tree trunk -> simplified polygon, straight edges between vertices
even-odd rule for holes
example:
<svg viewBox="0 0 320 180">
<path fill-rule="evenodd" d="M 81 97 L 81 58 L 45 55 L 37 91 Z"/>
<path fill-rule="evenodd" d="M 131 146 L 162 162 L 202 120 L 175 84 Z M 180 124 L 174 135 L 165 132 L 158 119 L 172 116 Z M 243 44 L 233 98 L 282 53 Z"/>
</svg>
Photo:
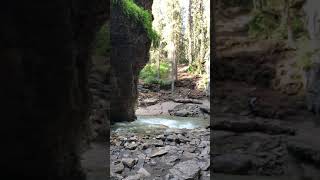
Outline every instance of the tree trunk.
<svg viewBox="0 0 320 180">
<path fill-rule="evenodd" d="M 192 14 L 192 0 L 189 0 L 189 10 L 188 8 L 189 20 L 188 18 L 189 25 L 188 32 L 189 30 L 188 46 L 188 52 L 189 66 L 191 66 L 193 61 L 193 55 L 192 57 L 193 50 L 192 45 L 192 41 L 193 37 L 192 39 L 193 29 L 192 31 L 193 27 L 192 29 L 193 25 Z"/>
<path fill-rule="evenodd" d="M 158 50 L 158 54 L 157 65 L 157 79 L 160 80 L 160 50 Z"/>
<path fill-rule="evenodd" d="M 256 0 L 253 0 L 253 7 L 256 12 L 257 9 L 257 4 Z"/>
<path fill-rule="evenodd" d="M 288 35 L 287 39 L 288 43 L 287 41 L 289 47 L 292 48 L 294 48 L 295 45 L 293 33 L 291 20 L 290 7 L 290 0 L 286 0 L 286 14 L 287 14 L 286 16 L 287 20 L 286 18 L 287 26 L 287 37 Z"/>
</svg>

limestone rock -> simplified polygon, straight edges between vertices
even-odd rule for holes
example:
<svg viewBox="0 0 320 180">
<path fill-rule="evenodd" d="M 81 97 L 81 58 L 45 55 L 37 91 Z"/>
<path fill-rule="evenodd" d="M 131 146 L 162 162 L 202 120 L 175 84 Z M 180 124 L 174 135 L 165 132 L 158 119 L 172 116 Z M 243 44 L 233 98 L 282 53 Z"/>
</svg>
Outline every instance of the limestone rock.
<svg viewBox="0 0 320 180">
<path fill-rule="evenodd" d="M 195 180 L 199 179 L 200 175 L 200 166 L 199 166 L 197 161 L 193 160 L 189 160 L 187 161 L 186 161 L 179 163 L 173 167 L 173 168 L 169 170 L 173 175 L 179 177 L 180 179 L 189 180 Z"/>
<path fill-rule="evenodd" d="M 252 164 L 252 157 L 248 155 L 236 154 L 224 154 L 213 158 L 213 168 L 214 172 L 221 173 L 229 173 L 234 174 L 241 173 L 246 174 L 250 168 Z"/>
<path fill-rule="evenodd" d="M 144 177 L 148 177 L 152 175 L 145 169 L 144 168 L 140 168 L 138 171 L 138 173 Z"/>
<path fill-rule="evenodd" d="M 154 157 L 161 156 L 168 153 L 168 151 L 162 148 L 163 149 L 159 149 L 155 150 L 156 151 L 152 153 L 150 157 L 153 158 Z"/>
<path fill-rule="evenodd" d="M 154 105 L 158 103 L 158 99 L 152 98 L 149 98 L 145 99 L 142 101 L 140 103 L 141 106 L 149 106 Z"/>
<path fill-rule="evenodd" d="M 132 175 L 125 178 L 122 180 L 141 180 L 142 176 L 143 175 L 137 174 L 136 175 Z"/>
<path fill-rule="evenodd" d="M 136 161 L 135 159 L 131 158 L 123 158 L 122 161 L 123 165 L 129 168 L 131 168 L 135 165 Z"/>
<path fill-rule="evenodd" d="M 111 170 L 112 172 L 121 174 L 125 167 L 124 167 L 123 163 L 116 163 L 118 164 L 113 164 L 111 168 Z"/>
</svg>

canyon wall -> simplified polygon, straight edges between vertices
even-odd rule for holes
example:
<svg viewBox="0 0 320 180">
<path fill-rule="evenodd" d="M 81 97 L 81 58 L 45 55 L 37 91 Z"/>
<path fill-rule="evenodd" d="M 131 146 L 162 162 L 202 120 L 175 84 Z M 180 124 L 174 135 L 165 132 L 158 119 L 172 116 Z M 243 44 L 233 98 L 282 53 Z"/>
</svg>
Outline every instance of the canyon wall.
<svg viewBox="0 0 320 180">
<path fill-rule="evenodd" d="M 311 42 L 311 46 L 313 50 L 313 53 L 311 58 L 312 64 L 312 65 L 306 72 L 306 82 L 307 80 L 306 89 L 306 97 L 308 109 L 314 111 L 319 115 L 320 115 L 320 51 L 319 53 L 320 47 L 320 12 L 319 5 L 320 7 L 320 2 L 316 0 L 307 0 L 304 6 L 304 10 L 306 15 L 306 27 L 308 30 L 309 35 Z"/>
<path fill-rule="evenodd" d="M 0 137 L 2 147 L 0 151 L 3 156 L 1 160 L 1 177 L 10 177 L 10 179 L 22 179 L 26 178 L 56 180 L 80 180 L 86 178 L 80 167 L 80 144 L 84 129 L 88 124 L 88 116 L 90 101 L 88 90 L 88 76 L 92 45 L 97 30 L 109 17 L 109 0 L 76 0 L 25 1 L 12 0 L 3 2 L 0 7 L 0 19 L 2 23 L 0 31 L 0 78 L 1 86 L 0 91 L 2 124 Z"/>
<path fill-rule="evenodd" d="M 135 120 L 135 111 L 138 94 L 137 90 L 138 76 L 140 71 L 149 60 L 149 50 L 151 45 L 151 41 L 148 37 L 146 32 L 143 26 L 132 19 L 127 17 L 119 6 L 112 6 L 110 25 L 111 29 L 110 34 L 112 48 L 111 53 L 110 66 L 111 64 L 110 80 L 112 91 L 110 98 L 110 114 L 111 122 L 130 121 Z M 147 10 L 151 10 L 152 6 L 152 0 L 137 0 L 136 3 L 140 6 Z"/>
</svg>

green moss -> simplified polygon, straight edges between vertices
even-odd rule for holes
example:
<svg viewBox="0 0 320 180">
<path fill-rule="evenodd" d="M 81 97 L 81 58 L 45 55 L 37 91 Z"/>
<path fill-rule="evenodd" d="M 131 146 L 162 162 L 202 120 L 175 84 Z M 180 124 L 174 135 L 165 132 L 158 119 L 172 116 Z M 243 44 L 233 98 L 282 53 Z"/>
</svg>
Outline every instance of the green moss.
<svg viewBox="0 0 320 180">
<path fill-rule="evenodd" d="M 159 45 L 160 37 L 156 31 L 152 28 L 152 16 L 150 12 L 146 10 L 145 10 L 139 6 L 132 0 L 114 0 L 112 1 L 113 5 L 120 5 L 123 10 L 123 13 L 127 16 L 132 19 L 137 23 L 141 23 L 145 29 L 149 38 L 150 38 L 152 42 L 154 47 L 158 47 Z"/>
<path fill-rule="evenodd" d="M 95 55 L 101 56 L 105 56 L 105 57 L 109 55 L 110 51 L 110 35 L 109 28 L 107 24 L 103 25 L 97 34 L 96 38 L 95 51 Z"/>
<path fill-rule="evenodd" d="M 253 18 L 249 23 L 249 33 L 251 37 L 258 38 L 258 37 L 261 38 L 266 39 L 270 38 L 275 34 L 275 30 L 277 30 L 280 24 L 278 19 L 275 15 L 261 11 L 254 11 L 253 14 Z"/>
<path fill-rule="evenodd" d="M 272 11 L 264 11 L 258 10 L 252 12 L 253 17 L 249 24 L 249 35 L 254 38 L 271 39 L 280 40 L 284 40 L 288 38 L 288 30 L 287 25 L 285 25 L 281 24 L 281 17 L 279 13 L 272 13 Z M 293 33 L 295 39 L 297 39 L 307 34 L 306 30 L 304 29 L 303 18 L 299 16 L 294 16 L 291 20 L 291 25 Z"/>
<path fill-rule="evenodd" d="M 298 64 L 298 66 L 305 70 L 307 70 L 311 68 L 313 66 L 312 57 L 317 51 L 313 50 L 310 45 L 309 39 L 306 37 L 301 37 L 297 42 L 298 47 L 296 53 L 297 60 Z"/>
</svg>

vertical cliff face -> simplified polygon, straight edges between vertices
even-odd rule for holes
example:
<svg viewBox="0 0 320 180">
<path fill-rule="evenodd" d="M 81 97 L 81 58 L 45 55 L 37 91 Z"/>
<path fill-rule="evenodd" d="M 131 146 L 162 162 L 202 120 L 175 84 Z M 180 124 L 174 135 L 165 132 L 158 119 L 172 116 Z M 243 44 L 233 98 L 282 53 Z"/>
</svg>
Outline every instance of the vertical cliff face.
<svg viewBox="0 0 320 180">
<path fill-rule="evenodd" d="M 78 0 L 22 1 L 13 0 L 2 3 L 0 7 L 0 19 L 2 23 L 0 31 L 0 78 L 1 86 L 0 91 L 1 107 L 0 111 L 2 122 L 0 133 L 2 147 L 0 152 L 4 155 L 1 160 L 2 177 L 8 177 L 12 179 L 29 177 L 33 179 L 64 180 L 80 180 L 84 178 L 80 165 L 79 150 L 83 129 L 87 124 L 88 112 L 90 103 L 88 89 L 88 78 L 90 55 L 90 51 L 95 34 L 99 26 L 109 18 L 109 0 Z"/>
<path fill-rule="evenodd" d="M 27 1 L 9 0 L 0 6 L 0 19 L 2 24 L 0 30 L 0 94 L 1 106 L 0 110 L 2 122 L 0 138 L 2 147 L 0 151 L 3 156 L 1 160 L 1 168 L 3 172 L 0 177 L 8 177 L 12 179 L 29 177 L 34 179 L 61 180 L 80 180 L 85 178 L 80 165 L 80 150 L 81 142 L 89 125 L 88 117 L 91 103 L 94 99 L 90 98 L 88 78 L 89 79 L 91 51 L 95 35 L 100 26 L 108 20 L 110 15 L 110 5 L 109 0 L 76 0 Z M 105 72 L 105 80 L 112 83 L 112 93 L 104 85 L 107 105 L 111 100 L 111 118 L 115 121 L 134 120 L 134 107 L 137 96 L 136 86 L 139 72 L 148 61 L 148 53 L 151 42 L 142 26 L 134 23 L 124 16 L 120 8 L 116 7 L 112 11 L 111 28 L 111 42 L 113 47 L 109 71 Z M 151 10 L 152 0 L 139 0 L 137 3 L 147 9 Z"/>
<path fill-rule="evenodd" d="M 320 11 L 318 7 L 320 6 L 320 2 L 316 0 L 307 0 L 304 6 L 304 8 L 306 15 L 306 23 L 312 45 L 314 52 L 311 58 L 312 64 L 312 66 L 307 70 L 306 75 L 306 79 L 307 83 L 306 88 L 306 97 L 308 109 L 311 110 L 315 111 L 319 116 L 320 114 L 320 51 L 319 53 L 320 47 Z"/>
<path fill-rule="evenodd" d="M 133 121 L 135 118 L 135 107 L 137 99 L 137 91 L 138 75 L 140 71 L 149 60 L 149 52 L 151 41 L 147 36 L 146 32 L 142 25 L 134 21 L 123 14 L 123 10 L 118 6 L 113 6 L 111 12 L 111 18 L 110 25 L 111 29 L 110 34 L 112 51 L 111 49 L 111 68 L 110 77 L 112 89 L 110 107 L 110 117 L 112 122 L 125 121 Z M 152 0 L 137 0 L 136 3 L 147 10 L 151 10 L 152 6 Z"/>
</svg>

